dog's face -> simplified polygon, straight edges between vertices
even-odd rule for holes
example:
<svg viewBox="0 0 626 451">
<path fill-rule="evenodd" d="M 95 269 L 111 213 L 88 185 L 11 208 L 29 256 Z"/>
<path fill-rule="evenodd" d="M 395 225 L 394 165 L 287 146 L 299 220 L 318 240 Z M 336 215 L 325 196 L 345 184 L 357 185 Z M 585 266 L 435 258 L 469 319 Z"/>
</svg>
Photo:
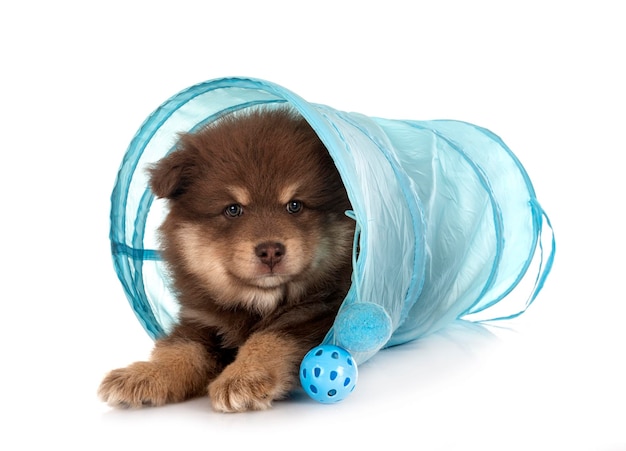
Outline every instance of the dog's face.
<svg viewBox="0 0 626 451">
<path fill-rule="evenodd" d="M 261 313 L 271 311 L 284 299 L 296 301 L 311 291 L 328 289 L 338 280 L 336 272 L 350 262 L 354 224 L 344 213 L 350 206 L 342 181 L 326 149 L 306 121 L 283 109 L 227 117 L 196 133 L 182 136 L 177 149 L 151 169 L 151 186 L 156 196 L 169 199 L 169 213 L 161 229 L 164 256 L 175 276 L 191 275 L 214 300 L 224 306 L 241 306 Z"/>
</svg>

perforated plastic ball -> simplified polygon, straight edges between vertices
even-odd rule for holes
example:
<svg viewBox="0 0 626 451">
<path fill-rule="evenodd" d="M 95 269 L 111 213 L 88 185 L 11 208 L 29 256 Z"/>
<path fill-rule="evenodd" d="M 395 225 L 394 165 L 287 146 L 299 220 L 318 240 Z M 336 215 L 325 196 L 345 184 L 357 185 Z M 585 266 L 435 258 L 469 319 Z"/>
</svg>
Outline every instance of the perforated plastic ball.
<svg viewBox="0 0 626 451">
<path fill-rule="evenodd" d="M 332 345 L 321 345 L 314 348 L 307 353 L 302 361 L 300 368 L 300 381 L 305 392 L 313 399 L 321 403 L 336 403 L 346 398 L 355 388 L 358 375 L 357 365 L 348 351 L 340 347 Z"/>
</svg>

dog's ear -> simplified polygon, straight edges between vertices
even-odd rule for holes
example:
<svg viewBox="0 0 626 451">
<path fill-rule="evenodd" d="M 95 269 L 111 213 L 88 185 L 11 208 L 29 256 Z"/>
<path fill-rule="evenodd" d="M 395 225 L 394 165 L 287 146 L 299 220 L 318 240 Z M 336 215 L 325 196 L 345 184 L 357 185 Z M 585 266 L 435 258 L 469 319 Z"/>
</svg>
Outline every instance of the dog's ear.
<svg viewBox="0 0 626 451">
<path fill-rule="evenodd" d="M 162 198 L 174 199 L 184 193 L 190 184 L 196 173 L 196 164 L 194 156 L 194 148 L 188 146 L 183 137 L 179 143 L 178 148 L 167 156 L 163 158 L 148 169 L 151 190 L 157 197 Z"/>
</svg>

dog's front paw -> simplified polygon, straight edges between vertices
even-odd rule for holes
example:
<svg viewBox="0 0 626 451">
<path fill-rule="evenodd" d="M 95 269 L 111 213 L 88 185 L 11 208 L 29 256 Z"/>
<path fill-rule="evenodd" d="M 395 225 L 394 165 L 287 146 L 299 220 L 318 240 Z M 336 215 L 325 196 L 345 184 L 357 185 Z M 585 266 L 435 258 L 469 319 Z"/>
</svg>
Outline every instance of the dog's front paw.
<svg viewBox="0 0 626 451">
<path fill-rule="evenodd" d="M 212 406 L 216 411 L 225 412 L 241 412 L 251 410 L 264 410 L 270 407 L 273 400 L 283 397 L 288 392 L 288 387 L 285 381 L 281 381 L 264 368 L 249 368 L 235 362 L 224 370 L 222 374 L 208 386 L 208 391 Z"/>
<path fill-rule="evenodd" d="M 168 387 L 157 367 L 153 362 L 137 362 L 127 367 L 114 370 L 107 375 L 102 382 L 98 390 L 98 394 L 102 400 L 114 407 L 135 408 L 145 406 L 159 406 L 165 404 L 168 400 Z"/>
</svg>

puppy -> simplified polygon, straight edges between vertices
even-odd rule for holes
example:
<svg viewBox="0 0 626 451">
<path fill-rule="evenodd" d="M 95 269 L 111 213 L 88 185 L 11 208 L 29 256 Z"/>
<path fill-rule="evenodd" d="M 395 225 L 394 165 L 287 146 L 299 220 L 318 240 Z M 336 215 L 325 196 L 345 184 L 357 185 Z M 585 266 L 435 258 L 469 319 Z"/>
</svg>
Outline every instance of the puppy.
<svg viewBox="0 0 626 451">
<path fill-rule="evenodd" d="M 156 341 L 149 360 L 111 371 L 99 386 L 99 397 L 110 405 L 125 407 L 158 406 L 208 394 L 212 407 L 220 412 L 236 412 L 267 409 L 274 400 L 285 398 L 297 382 L 300 361 L 308 350 L 321 342 L 331 325 L 350 284 L 354 222 L 344 214 L 351 208 L 343 183 L 327 150 L 307 122 L 289 109 L 277 108 L 230 114 L 196 132 L 181 136 L 176 150 L 150 168 L 150 186 L 156 197 L 167 199 L 168 213 L 160 228 L 161 253 L 170 273 L 174 291 L 180 306 L 178 323 L 168 335 Z"/>
</svg>

